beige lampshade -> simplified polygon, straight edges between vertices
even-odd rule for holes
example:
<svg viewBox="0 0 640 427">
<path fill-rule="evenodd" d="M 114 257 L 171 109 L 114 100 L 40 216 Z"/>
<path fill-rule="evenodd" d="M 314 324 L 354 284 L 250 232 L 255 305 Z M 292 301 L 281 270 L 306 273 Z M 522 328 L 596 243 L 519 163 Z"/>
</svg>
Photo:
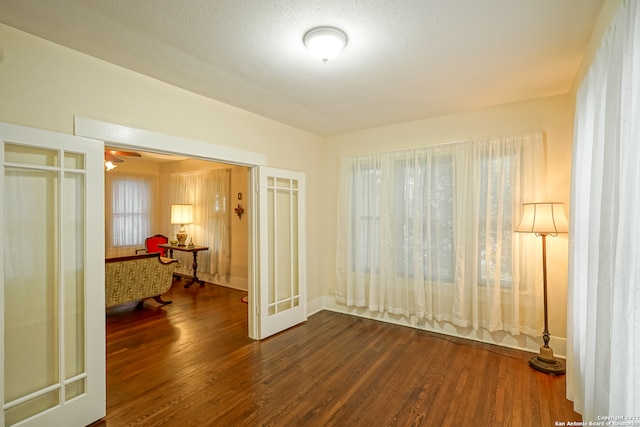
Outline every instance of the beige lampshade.
<svg viewBox="0 0 640 427">
<path fill-rule="evenodd" d="M 190 204 L 171 204 L 171 224 L 177 224 L 181 225 L 190 224 L 193 222 L 193 206 Z"/>
<path fill-rule="evenodd" d="M 548 235 L 554 235 L 558 233 L 564 233 L 568 232 L 568 223 L 565 215 L 563 203 L 555 202 L 540 202 L 538 203 L 527 203 L 523 204 L 523 211 L 520 223 L 514 231 L 518 232 L 535 233 L 539 235 L 543 234 Z"/>
</svg>

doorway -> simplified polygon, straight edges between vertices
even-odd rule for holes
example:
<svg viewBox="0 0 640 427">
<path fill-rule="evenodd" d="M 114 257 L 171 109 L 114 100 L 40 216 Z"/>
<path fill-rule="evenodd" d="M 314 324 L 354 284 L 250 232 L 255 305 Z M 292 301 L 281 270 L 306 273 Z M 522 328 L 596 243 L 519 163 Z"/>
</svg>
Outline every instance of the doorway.
<svg viewBox="0 0 640 427">
<path fill-rule="evenodd" d="M 75 135 L 98 139 L 125 149 L 142 150 L 163 154 L 173 154 L 250 167 L 248 205 L 256 208 L 250 210 L 248 278 L 248 336 L 253 339 L 261 339 L 305 321 L 307 317 L 306 308 L 306 225 L 305 200 L 306 188 L 304 173 L 266 167 L 266 155 L 187 139 L 83 118 L 75 117 Z"/>
<path fill-rule="evenodd" d="M 175 155 L 191 158 L 244 166 L 253 168 L 266 165 L 266 155 L 237 149 L 230 147 L 209 144 L 184 138 L 142 130 L 80 117 L 75 117 L 75 134 L 104 141 L 109 144 L 125 149 L 143 151 L 168 155 Z M 258 309 L 255 304 L 254 291 L 252 284 L 256 272 L 253 266 L 257 251 L 256 247 L 252 219 L 249 231 L 249 246 L 248 275 L 249 279 L 248 294 L 249 303 L 248 318 L 248 337 L 255 339 L 260 339 Z M 246 201 L 251 206 L 254 196 L 252 189 L 254 184 L 249 178 L 249 196 Z M 247 220 L 251 217 L 247 214 Z"/>
<path fill-rule="evenodd" d="M 199 253 L 199 277 L 206 282 L 233 288 L 248 292 L 248 218 L 245 214 L 249 171 L 248 167 L 182 156 L 153 153 L 141 150 L 131 151 L 121 151 L 117 145 L 108 145 L 106 151 L 126 154 L 114 158 L 118 161 L 112 169 L 105 170 L 105 258 L 131 255 L 144 249 L 144 238 L 158 234 L 169 238 L 176 237 L 180 225 L 171 223 L 171 205 L 178 203 L 188 203 L 193 207 L 194 223 L 184 225 L 188 240 L 199 246 L 205 246 L 210 249 Z M 181 262 L 175 273 L 184 276 L 191 276 L 191 253 L 175 251 L 172 256 Z"/>
</svg>

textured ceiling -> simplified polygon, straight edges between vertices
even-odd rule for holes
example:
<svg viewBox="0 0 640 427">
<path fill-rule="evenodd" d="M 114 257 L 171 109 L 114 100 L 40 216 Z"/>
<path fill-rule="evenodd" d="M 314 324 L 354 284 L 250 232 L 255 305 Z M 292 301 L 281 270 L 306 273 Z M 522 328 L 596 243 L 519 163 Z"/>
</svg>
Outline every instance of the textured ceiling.
<svg viewBox="0 0 640 427">
<path fill-rule="evenodd" d="M 604 0 L 201 0 L 0 0 L 0 22 L 21 30 L 174 85 L 322 136 L 414 120 L 453 112 L 568 92 Z M 313 58 L 305 49 L 301 39 L 306 31 L 320 25 L 336 26 L 348 34 L 349 44 L 338 58 L 325 64 Z"/>
</svg>

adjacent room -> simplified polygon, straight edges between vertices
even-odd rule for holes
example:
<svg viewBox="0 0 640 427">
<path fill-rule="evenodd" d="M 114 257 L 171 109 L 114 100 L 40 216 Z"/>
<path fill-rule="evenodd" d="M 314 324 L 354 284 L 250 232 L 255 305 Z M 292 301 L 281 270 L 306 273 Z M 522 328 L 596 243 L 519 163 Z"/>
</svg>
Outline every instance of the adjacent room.
<svg viewBox="0 0 640 427">
<path fill-rule="evenodd" d="M 190 243 L 209 248 L 197 254 L 199 258 L 197 275 L 207 282 L 247 291 L 248 265 L 248 224 L 244 209 L 247 205 L 248 171 L 246 167 L 176 156 L 140 151 L 118 150 L 114 147 L 107 147 L 108 157 L 112 164 L 105 174 L 105 258 L 128 256 L 147 252 L 145 245 L 146 239 L 158 235 L 166 245 L 171 242 L 178 247 L 178 233 L 182 226 L 187 235 L 183 247 Z M 181 261 L 176 273 L 189 278 L 192 274 L 192 254 L 175 250 L 172 257 Z M 183 220 L 172 215 L 172 205 L 189 205 L 190 214 L 185 224 L 179 224 Z M 162 254 L 168 256 L 168 250 Z"/>
<path fill-rule="evenodd" d="M 362 2 L 338 0 L 97 2 L 0 0 L 0 138 L 2 145 L 3 224 L 8 244 L 2 246 L 3 425 L 469 425 L 555 426 L 594 422 L 639 426 L 640 291 L 638 287 L 640 194 L 640 0 Z M 125 299 L 112 298 L 109 259 L 135 258 L 144 274 L 159 265 L 151 237 L 167 259 L 144 292 Z"/>
</svg>

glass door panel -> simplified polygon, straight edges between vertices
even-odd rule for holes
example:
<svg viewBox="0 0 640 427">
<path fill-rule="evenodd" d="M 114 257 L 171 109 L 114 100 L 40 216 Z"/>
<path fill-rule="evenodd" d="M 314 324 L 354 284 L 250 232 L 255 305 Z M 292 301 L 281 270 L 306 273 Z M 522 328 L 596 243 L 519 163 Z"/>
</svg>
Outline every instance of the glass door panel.
<svg viewBox="0 0 640 427">
<path fill-rule="evenodd" d="M 66 400 L 83 392 L 84 388 L 85 356 L 85 302 L 85 267 L 84 263 L 85 243 L 84 223 L 85 213 L 83 198 L 85 191 L 85 175 L 78 173 L 66 172 L 64 182 L 64 192 L 63 215 L 65 219 L 63 232 L 65 236 L 63 243 L 64 287 L 64 343 Z M 75 166 L 81 166 L 83 162 L 74 163 Z"/>
<path fill-rule="evenodd" d="M 17 194 L 13 202 L 5 205 L 5 236 L 11 244 L 10 249 L 5 251 L 5 404 L 56 384 L 59 376 L 58 349 L 57 344 L 58 334 L 59 310 L 55 300 L 59 290 L 57 267 L 58 255 L 54 244 L 57 232 L 56 227 L 58 206 L 56 197 L 46 197 L 51 193 L 55 194 L 59 180 L 59 172 L 25 170 L 5 168 L 5 194 Z M 42 213 L 47 213 L 48 218 L 43 217 Z M 53 400 L 45 399 L 54 404 Z"/>
<path fill-rule="evenodd" d="M 1 185 L 4 203 L 1 215 L 6 243 L 0 247 L 3 274 L 1 285 L 4 301 L 3 332 L 4 380 L 2 395 L 4 416 L 0 424 L 85 426 L 103 416 L 105 403 L 104 359 L 104 246 L 102 142 L 0 123 L 1 151 L 3 170 Z M 97 282 L 88 288 L 87 277 L 93 277 Z"/>
<path fill-rule="evenodd" d="M 306 320 L 304 252 L 304 203 L 299 202 L 304 198 L 304 175 L 300 173 L 260 167 L 259 211 L 260 271 L 259 277 L 260 301 L 260 338 L 264 338 Z"/>
</svg>

